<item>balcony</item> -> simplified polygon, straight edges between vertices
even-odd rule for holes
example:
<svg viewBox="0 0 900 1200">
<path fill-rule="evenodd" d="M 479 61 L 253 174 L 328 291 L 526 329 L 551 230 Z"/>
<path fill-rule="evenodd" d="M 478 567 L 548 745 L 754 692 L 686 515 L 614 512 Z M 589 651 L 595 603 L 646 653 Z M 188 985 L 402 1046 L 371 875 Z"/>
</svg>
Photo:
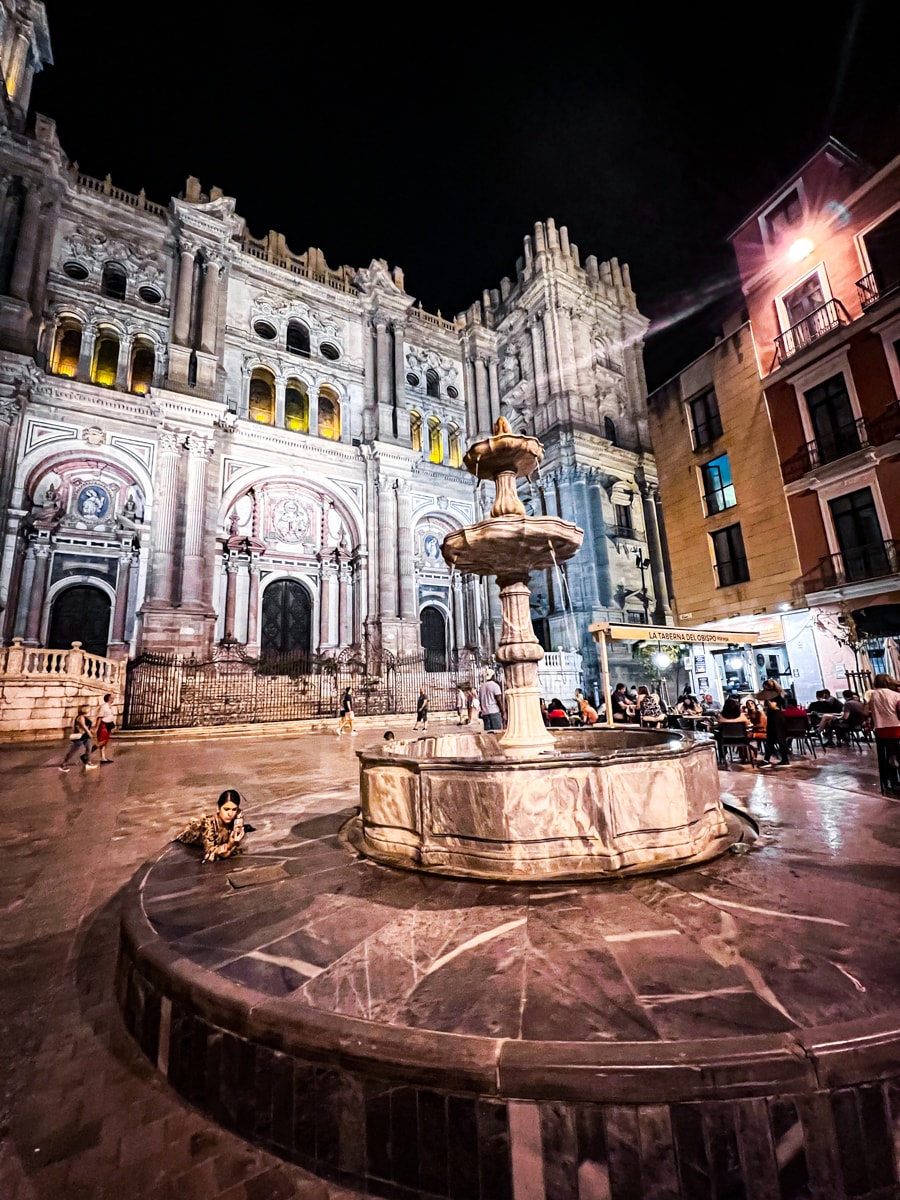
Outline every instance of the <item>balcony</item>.
<svg viewBox="0 0 900 1200">
<path fill-rule="evenodd" d="M 787 459 L 781 462 L 782 475 L 785 483 L 793 483 L 815 468 L 836 461 L 864 448 L 882 445 L 900 437 L 900 402 L 896 401 L 889 405 L 876 417 L 866 420 L 860 418 L 836 431 L 833 441 L 829 445 L 819 441 L 808 442 Z"/>
<path fill-rule="evenodd" d="M 881 299 L 890 294 L 897 291 L 900 286 L 900 282 L 895 281 L 888 284 L 879 283 L 874 273 L 870 273 L 856 282 L 856 287 L 860 304 L 864 311 L 871 307 Z"/>
<path fill-rule="evenodd" d="M 806 595 L 894 575 L 900 570 L 900 543 L 896 539 L 856 547 L 848 551 L 825 556 L 819 560 L 818 564 L 803 576 L 801 582 Z"/>
<path fill-rule="evenodd" d="M 618 541 L 621 540 L 634 541 L 636 536 L 632 525 L 622 524 L 614 524 L 608 527 L 609 535 Z"/>
<path fill-rule="evenodd" d="M 779 362 L 783 362 L 835 329 L 849 322 L 849 317 L 840 302 L 832 299 L 815 309 L 800 321 L 774 339 L 777 351 Z"/>
</svg>

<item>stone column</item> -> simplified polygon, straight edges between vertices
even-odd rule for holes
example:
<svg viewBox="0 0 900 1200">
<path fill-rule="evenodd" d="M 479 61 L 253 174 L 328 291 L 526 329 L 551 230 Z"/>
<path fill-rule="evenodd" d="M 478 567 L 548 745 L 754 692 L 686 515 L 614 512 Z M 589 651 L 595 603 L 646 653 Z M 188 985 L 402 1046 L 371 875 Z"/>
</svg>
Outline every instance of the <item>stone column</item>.
<svg viewBox="0 0 900 1200">
<path fill-rule="evenodd" d="M 642 506 L 647 540 L 648 552 L 655 602 L 653 611 L 654 623 L 663 625 L 671 613 L 670 602 L 665 575 L 663 556 L 656 507 L 656 497 L 657 489 L 648 484 L 642 491 Z"/>
<path fill-rule="evenodd" d="M 451 588 L 451 600 L 453 608 L 453 621 L 455 649 L 459 653 L 467 644 L 465 615 L 465 597 L 462 584 L 462 578 L 458 571 L 454 571 L 452 575 Z"/>
<path fill-rule="evenodd" d="M 393 324 L 393 373 L 394 377 L 393 404 L 394 423 L 392 427 L 392 433 L 395 438 L 405 439 L 408 434 L 407 430 L 400 425 L 400 406 L 401 398 L 405 392 L 405 372 L 404 347 L 405 325 L 396 320 Z"/>
<path fill-rule="evenodd" d="M 116 594 L 111 642 L 115 644 L 124 644 L 125 640 L 126 621 L 130 595 L 132 566 L 135 558 L 132 546 L 122 548 L 119 555 L 116 586 Z"/>
<path fill-rule="evenodd" d="M 227 553 L 225 563 L 226 583 L 225 606 L 224 639 L 232 641 L 235 637 L 235 628 L 237 581 L 239 562 L 236 555 Z"/>
<path fill-rule="evenodd" d="M 464 385 L 466 408 L 466 420 L 465 445 L 474 440 L 477 435 L 478 429 L 477 400 L 475 388 L 474 368 L 472 360 L 467 357 L 464 361 Z"/>
<path fill-rule="evenodd" d="M 154 547 L 147 584 L 147 601 L 158 606 L 170 606 L 172 601 L 172 586 L 174 570 L 174 543 L 177 502 L 178 469 L 182 450 L 182 441 L 175 432 L 163 432 L 159 439 L 159 460 L 153 521 L 154 531 Z"/>
<path fill-rule="evenodd" d="M 379 596 L 379 616 L 383 619 L 395 618 L 397 614 L 397 567 L 396 512 L 394 481 L 381 474 L 377 480 L 378 496 L 378 526 L 379 566 L 378 574 Z"/>
<path fill-rule="evenodd" d="M 23 77 L 26 70 L 31 44 L 32 31 L 30 25 L 24 26 L 16 37 L 10 58 L 10 64 L 8 74 L 10 98 L 14 100 L 20 107 L 24 107 L 24 102 L 26 98 L 21 96 Z"/>
<path fill-rule="evenodd" d="M 331 566 L 325 559 L 320 559 L 319 572 L 319 593 L 320 597 L 319 612 L 319 630 L 318 651 L 320 652 L 330 644 L 331 600 Z"/>
<path fill-rule="evenodd" d="M 200 348 L 203 352 L 214 354 L 216 350 L 216 341 L 217 337 L 220 263 L 214 259 L 208 259 L 206 264 L 204 281 Z M 283 426 L 283 413 L 281 423 Z"/>
<path fill-rule="evenodd" d="M 372 333 L 374 326 L 373 322 L 367 331 L 365 350 L 364 383 L 364 405 L 362 429 L 363 441 L 370 442 L 377 438 L 378 432 L 377 403 L 377 373 L 375 353 L 375 340 Z M 312 422 L 312 397 L 310 397 L 310 432 L 316 432 Z"/>
<path fill-rule="evenodd" d="M 258 554 L 253 553 L 251 557 L 249 569 L 248 608 L 247 625 L 247 644 L 257 645 L 259 600 L 260 567 Z"/>
<path fill-rule="evenodd" d="M 205 437 L 190 434 L 184 443 L 188 453 L 188 467 L 184 506 L 185 513 L 184 550 L 182 570 L 181 603 L 183 607 L 204 607 L 205 546 L 204 539 L 206 508 L 206 484 L 207 468 L 213 447 Z"/>
<path fill-rule="evenodd" d="M 25 631 L 25 640 L 26 644 L 35 646 L 39 644 L 46 589 L 50 563 L 51 547 L 48 543 L 34 545 L 35 566 L 28 604 L 28 612 Z"/>
<path fill-rule="evenodd" d="M 559 367 L 559 342 L 556 336 L 557 329 L 556 310 L 550 309 L 545 311 L 540 319 L 542 324 L 550 399 L 557 400 L 561 391 L 561 383 Z"/>
<path fill-rule="evenodd" d="M 492 357 L 488 362 L 490 427 L 492 431 L 494 424 L 501 414 L 500 410 L 501 406 L 498 367 L 496 360 Z"/>
<path fill-rule="evenodd" d="M 578 390 L 577 363 L 573 331 L 571 309 L 561 307 L 558 311 L 558 317 L 560 338 L 562 386 L 569 394 Z"/>
<path fill-rule="evenodd" d="M 274 422 L 276 428 L 283 429 L 285 425 L 286 384 L 284 379 L 280 377 L 276 377 L 275 382 L 275 413 Z"/>
<path fill-rule="evenodd" d="M 477 436 L 484 436 L 491 433 L 492 427 L 488 381 L 486 365 L 483 359 L 479 357 L 474 361 L 474 372 L 477 419 L 478 423 Z"/>
<path fill-rule="evenodd" d="M 541 338 L 541 330 L 539 319 L 535 318 L 529 323 L 529 330 L 531 338 L 532 356 L 534 371 L 534 385 L 537 404 L 542 405 L 546 403 L 548 397 L 547 386 L 547 370 L 543 344 Z"/>
<path fill-rule="evenodd" d="M 129 386 L 129 378 L 133 345 L 133 336 L 125 333 L 120 342 L 115 385 L 116 390 L 127 393 Z"/>
<path fill-rule="evenodd" d="M 338 646 L 342 648 L 350 644 L 351 639 L 352 617 L 351 575 L 349 566 L 346 562 L 342 562 L 339 555 L 336 559 L 338 572 Z"/>
<path fill-rule="evenodd" d="M 18 593 L 16 601 L 16 614 L 13 629 L 13 636 L 24 639 L 28 617 L 28 609 L 34 577 L 36 560 L 34 545 L 30 544 L 25 547 L 23 554 L 24 559 L 22 566 L 18 587 Z"/>
<path fill-rule="evenodd" d="M 416 588 L 410 484 L 407 480 L 397 480 L 395 486 L 397 505 L 397 521 L 399 560 L 400 614 L 402 619 L 411 620 L 417 618 Z"/>
<path fill-rule="evenodd" d="M 174 330 L 175 341 L 182 345 L 187 345 L 190 334 L 194 265 L 195 249 L 188 243 L 182 242 L 180 252 L 180 265 L 175 307 Z"/>
<path fill-rule="evenodd" d="M 33 270 L 38 238 L 41 201 L 39 185 L 32 183 L 27 183 L 23 214 L 18 237 L 10 285 L 10 295 L 27 303 L 30 295 Z"/>
<path fill-rule="evenodd" d="M 79 381 L 86 382 L 90 380 L 96 332 L 94 325 L 86 322 L 83 328 L 78 362 L 76 370 L 76 377 Z"/>
<path fill-rule="evenodd" d="M 376 436 L 381 436 L 393 426 L 389 421 L 392 412 L 391 365 L 391 353 L 386 318 L 378 316 L 376 320 L 376 390 L 378 407 L 377 430 Z"/>
</svg>

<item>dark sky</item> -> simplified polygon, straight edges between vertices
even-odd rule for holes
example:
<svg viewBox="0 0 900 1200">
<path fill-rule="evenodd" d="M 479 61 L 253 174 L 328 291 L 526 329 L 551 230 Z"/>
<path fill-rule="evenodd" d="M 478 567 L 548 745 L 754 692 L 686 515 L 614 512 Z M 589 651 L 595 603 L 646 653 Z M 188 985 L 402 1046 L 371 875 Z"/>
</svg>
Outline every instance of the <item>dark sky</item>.
<svg viewBox="0 0 900 1200">
<path fill-rule="evenodd" d="M 639 308 L 656 322 L 646 352 L 651 388 L 704 348 L 707 334 L 695 320 L 676 321 L 728 286 L 734 266 L 725 235 L 830 133 L 879 163 L 900 149 L 900 79 L 887 2 L 838 0 L 828 5 L 615 5 L 521 8 L 499 15 L 465 5 L 372 6 L 372 11 L 345 4 L 241 7 L 200 3 L 132 7 L 115 0 L 52 0 L 47 4 L 55 64 L 36 80 L 32 106 L 56 120 L 63 149 L 84 171 L 165 203 L 191 174 L 235 197 L 253 235 L 282 231 L 295 252 L 318 245 L 331 265 L 367 266 L 375 256 L 404 269 L 406 289 L 428 309 L 452 317 L 509 274 L 535 221 L 549 217 L 566 226 L 581 253 L 630 263 Z"/>
</svg>

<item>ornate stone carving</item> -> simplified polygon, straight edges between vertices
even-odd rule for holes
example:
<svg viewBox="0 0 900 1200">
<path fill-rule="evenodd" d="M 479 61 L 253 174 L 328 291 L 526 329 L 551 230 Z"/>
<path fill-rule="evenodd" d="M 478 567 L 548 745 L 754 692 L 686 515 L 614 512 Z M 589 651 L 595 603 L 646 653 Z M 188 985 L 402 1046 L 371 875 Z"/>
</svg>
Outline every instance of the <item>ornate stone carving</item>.
<svg viewBox="0 0 900 1200">
<path fill-rule="evenodd" d="M 96 426 L 92 426 L 82 430 L 82 439 L 89 445 L 93 447 L 97 447 L 106 443 L 107 439 L 107 435 L 103 430 Z"/>
</svg>

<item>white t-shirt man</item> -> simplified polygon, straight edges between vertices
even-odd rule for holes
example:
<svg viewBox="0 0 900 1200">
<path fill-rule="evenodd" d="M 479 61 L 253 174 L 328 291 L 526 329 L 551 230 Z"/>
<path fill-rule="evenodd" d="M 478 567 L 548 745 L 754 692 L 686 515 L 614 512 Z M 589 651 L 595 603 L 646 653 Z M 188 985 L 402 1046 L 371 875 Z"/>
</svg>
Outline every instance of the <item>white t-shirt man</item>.
<svg viewBox="0 0 900 1200">
<path fill-rule="evenodd" d="M 485 731 L 498 731 L 502 729 L 502 690 L 492 675 L 488 675 L 479 688 L 478 698 L 481 715 Z"/>
</svg>

